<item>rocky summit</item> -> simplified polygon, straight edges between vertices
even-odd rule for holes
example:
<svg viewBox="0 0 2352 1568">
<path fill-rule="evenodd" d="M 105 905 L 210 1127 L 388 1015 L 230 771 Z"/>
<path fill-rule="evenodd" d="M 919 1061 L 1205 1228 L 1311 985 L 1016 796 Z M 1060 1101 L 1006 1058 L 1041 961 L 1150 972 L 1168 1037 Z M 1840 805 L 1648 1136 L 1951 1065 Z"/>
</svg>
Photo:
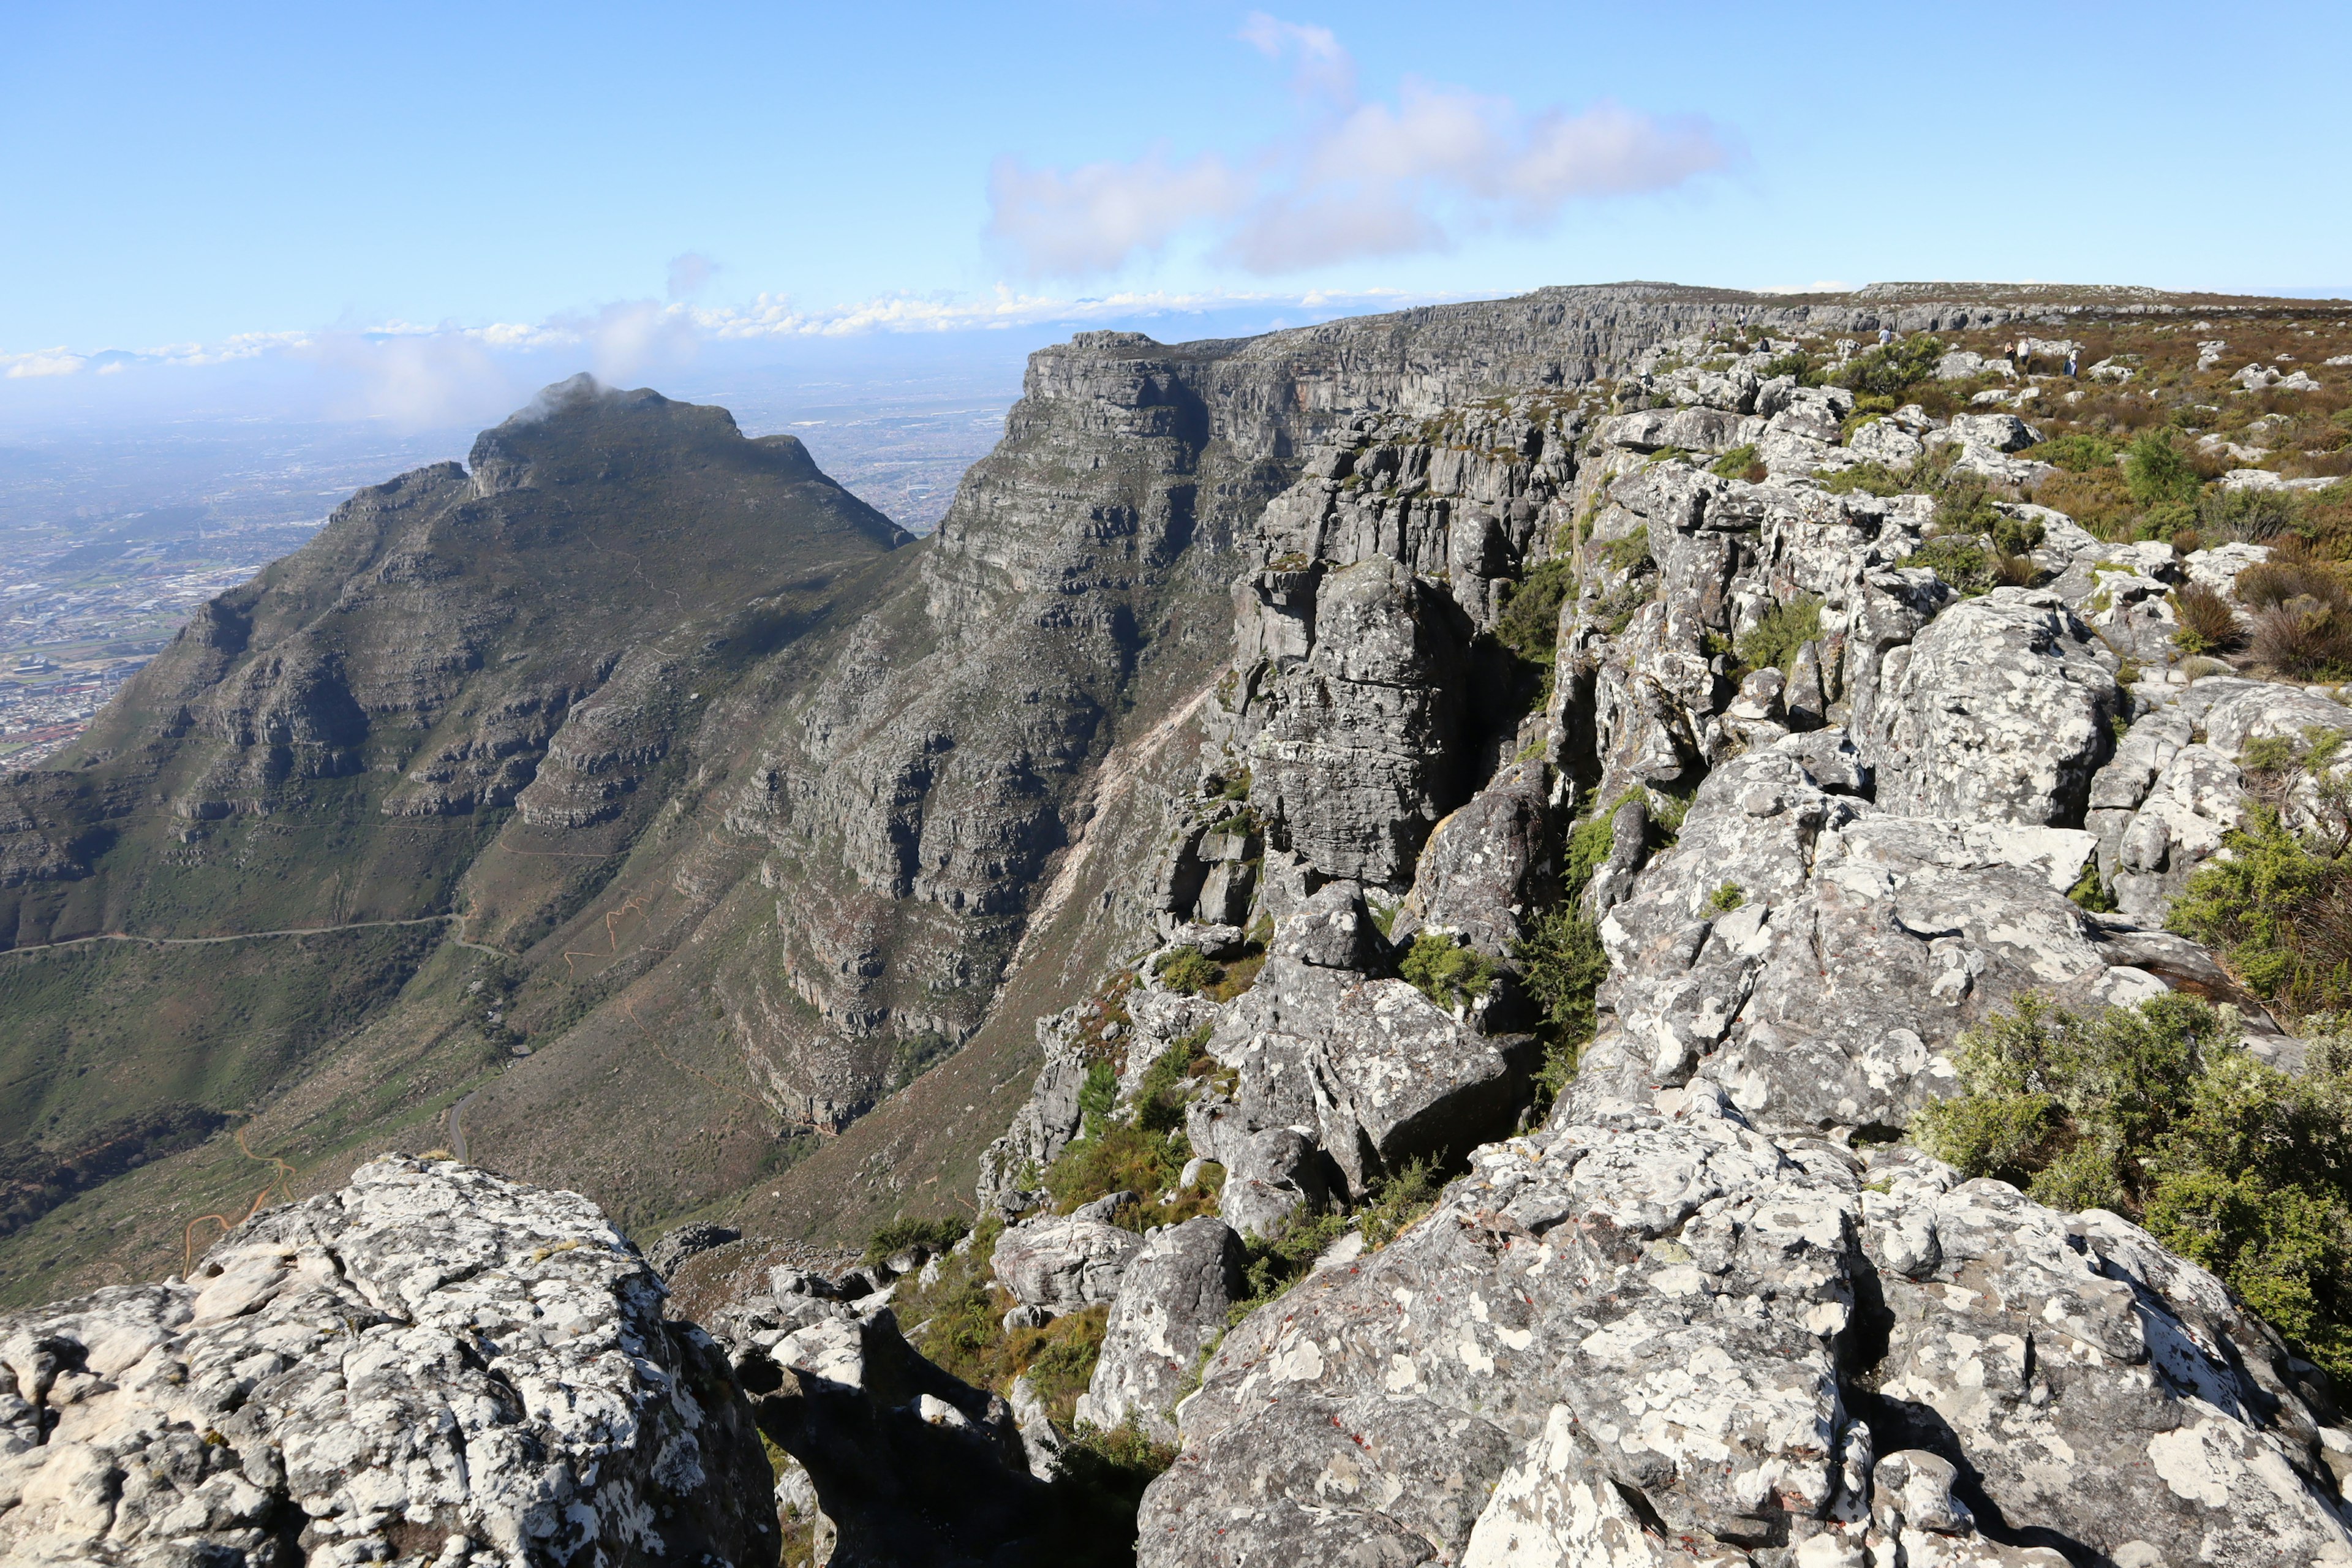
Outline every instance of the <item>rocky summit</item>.
<svg viewBox="0 0 2352 1568">
<path fill-rule="evenodd" d="M 723 412 L 566 383 L 452 464 L 362 492 L 308 548 L 209 608 L 58 766 L 0 784 L 11 1143 L 0 1275 L 0 1544 L 12 1563 L 1007 1564 L 2149 1568 L 2352 1563 L 2352 921 L 2351 315 L 2338 306 L 2131 290 L 1906 285 L 1793 298 L 1642 284 L 1561 290 L 1198 344 L 1097 331 L 1037 354 L 1004 435 L 929 540 L 909 542 L 780 437 L 746 441 Z"/>
</svg>

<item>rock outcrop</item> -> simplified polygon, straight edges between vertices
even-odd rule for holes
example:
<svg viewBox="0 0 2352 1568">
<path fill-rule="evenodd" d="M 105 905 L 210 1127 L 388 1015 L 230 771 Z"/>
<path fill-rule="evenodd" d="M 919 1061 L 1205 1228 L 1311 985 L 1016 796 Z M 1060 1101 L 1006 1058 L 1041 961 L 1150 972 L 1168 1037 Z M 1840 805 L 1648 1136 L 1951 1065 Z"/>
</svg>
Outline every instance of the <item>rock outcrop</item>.
<svg viewBox="0 0 2352 1568">
<path fill-rule="evenodd" d="M 1872 1154 L 1758 1133 L 1708 1086 L 1636 1105 L 1583 1092 L 1539 1134 L 1484 1149 L 1433 1215 L 1379 1254 L 1318 1275 L 1225 1338 L 1183 1417 L 1187 1450 L 1145 1499 L 1138 1559 L 1147 1564 L 1350 1561 L 1411 1563 L 1974 1563 L 2344 1562 L 2352 1552 L 2334 1479 L 2347 1442 L 2299 1387 L 2283 1348 L 2212 1280 L 2111 1215 L 2069 1219 L 1901 1150 Z"/>
<path fill-rule="evenodd" d="M 260 1214 L 219 1241 L 188 1280 L 110 1289 L 0 1323 L 0 1557 L 12 1563 L 522 1563 L 683 1562 L 773 1564 L 779 1545 L 766 1462 L 725 1358 L 700 1329 L 662 1318 L 662 1285 L 622 1236 L 584 1199 L 516 1186 L 465 1166 L 390 1158 L 362 1168 L 341 1192 Z"/>
</svg>

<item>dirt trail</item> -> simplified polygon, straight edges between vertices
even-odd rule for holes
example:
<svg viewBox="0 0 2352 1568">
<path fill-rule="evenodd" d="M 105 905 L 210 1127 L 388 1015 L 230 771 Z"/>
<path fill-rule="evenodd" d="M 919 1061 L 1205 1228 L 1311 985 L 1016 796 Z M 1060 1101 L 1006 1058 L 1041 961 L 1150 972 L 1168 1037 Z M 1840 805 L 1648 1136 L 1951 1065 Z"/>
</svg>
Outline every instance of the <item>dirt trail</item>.
<svg viewBox="0 0 2352 1568">
<path fill-rule="evenodd" d="M 1088 831 L 1128 793 L 1143 765 L 1150 762 L 1216 689 L 1214 679 L 1129 745 L 1115 748 L 1106 758 L 1096 777 L 1090 797 L 1093 808 L 1078 829 L 1075 842 L 1065 850 L 1053 879 L 1029 915 L 1022 939 L 1006 968 L 1008 975 L 1023 963 L 1038 933 L 1047 928 L 1076 890 L 1091 854 L 1092 841 Z"/>
<path fill-rule="evenodd" d="M 407 919 L 367 921 L 304 928 L 293 928 L 188 938 L 157 938 L 121 932 L 102 933 L 53 942 L 29 945 L 0 950 L 0 956 L 57 950 L 100 942 L 139 943 L 155 947 L 207 945 L 265 939 L 299 937 L 362 929 L 408 927 L 462 921 L 465 917 L 453 913 Z M 499 950 L 457 936 L 452 938 L 457 946 L 495 956 L 507 956 Z"/>
</svg>

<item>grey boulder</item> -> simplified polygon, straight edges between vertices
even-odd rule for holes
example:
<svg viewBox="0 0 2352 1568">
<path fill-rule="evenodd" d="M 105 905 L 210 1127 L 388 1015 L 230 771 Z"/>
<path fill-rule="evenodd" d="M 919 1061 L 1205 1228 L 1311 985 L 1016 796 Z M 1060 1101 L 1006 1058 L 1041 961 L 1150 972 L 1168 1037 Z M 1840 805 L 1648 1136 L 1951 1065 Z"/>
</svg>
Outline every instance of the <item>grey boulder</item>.
<svg viewBox="0 0 2352 1568">
<path fill-rule="evenodd" d="M 1087 1392 L 1076 1407 L 1076 1419 L 1108 1430 L 1133 1418 L 1156 1440 L 1173 1441 L 1177 1433 L 1167 1413 L 1187 1389 L 1202 1351 L 1225 1331 L 1229 1307 L 1245 1294 L 1246 1252 L 1234 1228 L 1218 1217 L 1203 1215 L 1151 1232 L 1126 1270 Z"/>
<path fill-rule="evenodd" d="M 222 1238 L 185 1281 L 112 1289 L 0 1322 L 0 1560 L 16 1563 L 437 1563 L 703 1560 L 772 1564 L 778 1550 L 769 1472 L 725 1357 L 698 1328 L 662 1318 L 663 1286 L 623 1236 L 583 1197 L 518 1186 L 462 1165 L 389 1157 L 362 1167 L 341 1191 L 261 1214 Z"/>
</svg>

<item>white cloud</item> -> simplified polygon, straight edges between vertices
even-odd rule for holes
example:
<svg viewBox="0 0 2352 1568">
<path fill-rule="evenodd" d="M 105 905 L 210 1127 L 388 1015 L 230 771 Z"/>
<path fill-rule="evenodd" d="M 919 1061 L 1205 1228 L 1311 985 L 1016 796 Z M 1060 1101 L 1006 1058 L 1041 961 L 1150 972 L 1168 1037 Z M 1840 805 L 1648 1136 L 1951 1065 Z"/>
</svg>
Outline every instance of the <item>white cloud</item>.
<svg viewBox="0 0 2352 1568">
<path fill-rule="evenodd" d="M 86 357 L 70 353 L 62 347 L 15 354 L 0 354 L 0 366 L 5 366 L 5 378 L 18 379 L 71 374 L 80 370 L 86 363 Z"/>
<path fill-rule="evenodd" d="M 76 352 L 62 347 L 0 355 L 0 378 L 119 374 L 127 368 L 189 370 L 277 356 L 312 367 L 320 376 L 320 405 L 334 417 L 381 419 L 406 429 L 447 428 L 502 417 L 544 382 L 585 367 L 608 384 L 638 384 L 680 367 L 710 343 L 1082 326 L 1238 309 L 1266 312 L 1296 309 L 1318 317 L 1343 311 L 1392 309 L 1460 296 L 1385 290 L 1296 292 L 1214 289 L 1189 292 L 1126 290 L 1085 296 L 1025 292 L 1002 285 L 985 295 L 893 293 L 830 307 L 801 307 L 782 295 L 762 294 L 742 306 L 698 307 L 642 300 L 562 315 L 541 322 L 430 326 L 394 320 L 362 331 L 248 332 L 211 342 L 175 343 L 141 351 Z"/>
<path fill-rule="evenodd" d="M 1570 202 L 1669 189 L 1734 161 L 1732 139 L 1700 116 L 1655 117 L 1605 100 L 1572 113 L 1557 106 L 1528 112 L 1507 99 L 1408 79 L 1394 102 L 1359 100 L 1352 61 L 1331 31 L 1253 13 L 1240 36 L 1269 58 L 1291 61 L 1294 86 L 1303 100 L 1301 125 L 1232 165 L 1211 153 L 1177 164 L 1163 147 L 1129 163 L 1100 163 L 1065 172 L 1000 159 L 992 176 L 990 236 L 1030 275 L 1076 277 L 1113 271 L 1193 228 L 1208 234 L 1213 258 L 1266 275 L 1349 258 L 1449 248 L 1463 234 L 1499 226 L 1537 230 L 1557 221 Z"/>
<path fill-rule="evenodd" d="M 1160 152 L 1129 163 L 1094 163 L 1066 172 L 1033 168 L 1010 157 L 997 159 L 990 178 L 990 236 L 1022 258 L 1031 272 L 1073 277 L 1114 270 L 1134 254 L 1156 251 L 1178 232 L 1200 220 L 1224 216 L 1239 209 L 1251 195 L 1250 184 L 1212 155 L 1172 166 Z"/>
</svg>

